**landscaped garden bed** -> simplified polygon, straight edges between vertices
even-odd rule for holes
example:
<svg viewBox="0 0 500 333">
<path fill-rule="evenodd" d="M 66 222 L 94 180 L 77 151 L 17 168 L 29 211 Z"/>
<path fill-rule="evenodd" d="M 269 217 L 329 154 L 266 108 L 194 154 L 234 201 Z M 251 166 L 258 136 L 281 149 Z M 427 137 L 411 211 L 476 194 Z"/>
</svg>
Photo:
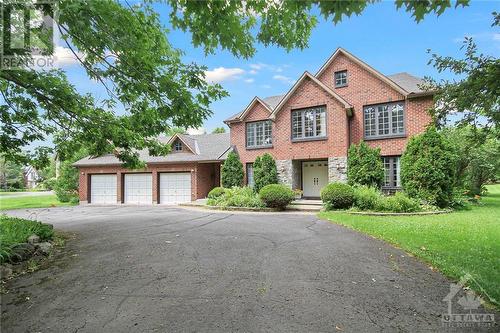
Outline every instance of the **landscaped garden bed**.
<svg viewBox="0 0 500 333">
<path fill-rule="evenodd" d="M 30 220 L 1 215 L 0 218 L 0 269 L 1 279 L 7 279 L 15 273 L 35 270 L 38 266 L 39 262 L 51 254 L 54 248 L 54 243 L 60 245 L 61 241 L 55 234 L 52 225 Z"/>
</svg>

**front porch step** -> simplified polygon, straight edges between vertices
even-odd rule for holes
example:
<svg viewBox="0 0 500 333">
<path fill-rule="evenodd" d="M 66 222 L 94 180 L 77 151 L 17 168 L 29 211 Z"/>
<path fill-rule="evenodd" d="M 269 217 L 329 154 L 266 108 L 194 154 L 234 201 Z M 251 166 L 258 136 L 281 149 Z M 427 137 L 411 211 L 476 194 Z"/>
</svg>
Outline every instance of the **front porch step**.
<svg viewBox="0 0 500 333">
<path fill-rule="evenodd" d="M 295 205 L 314 206 L 318 206 L 322 207 L 323 205 L 323 204 L 321 200 L 307 199 L 298 199 L 293 201 L 292 201 L 290 205 Z"/>
<path fill-rule="evenodd" d="M 292 204 L 286 207 L 287 212 L 288 211 L 299 211 L 312 212 L 316 212 L 321 211 L 321 210 L 323 207 L 319 205 L 302 205 L 296 204 L 292 205 Z"/>
</svg>

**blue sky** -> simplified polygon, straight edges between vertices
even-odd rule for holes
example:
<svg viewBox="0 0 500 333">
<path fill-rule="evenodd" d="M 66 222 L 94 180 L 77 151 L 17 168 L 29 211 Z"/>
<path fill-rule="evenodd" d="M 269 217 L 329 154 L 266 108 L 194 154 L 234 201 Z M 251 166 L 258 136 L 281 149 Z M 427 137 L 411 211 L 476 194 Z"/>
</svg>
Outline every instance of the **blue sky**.
<svg viewBox="0 0 500 333">
<path fill-rule="evenodd" d="M 174 46 L 185 51 L 184 61 L 206 65 L 209 70 L 208 76 L 219 83 L 229 92 L 230 96 L 211 105 L 213 116 L 205 122 L 204 127 L 209 131 L 218 126 L 223 125 L 222 121 L 245 107 L 255 95 L 262 97 L 286 93 L 296 79 L 306 70 L 315 73 L 334 51 L 338 47 L 343 47 L 384 74 L 390 74 L 405 71 L 417 76 L 431 76 L 438 79 L 446 79 L 453 78 L 447 73 L 438 73 L 427 63 L 430 57 L 426 50 L 443 55 L 461 57 L 463 53 L 460 48 L 464 36 L 473 36 L 481 52 L 497 57 L 500 53 L 500 29 L 491 27 L 492 19 L 491 12 L 500 10 L 500 1 L 472 1 L 469 7 L 448 10 L 441 16 L 430 15 L 418 24 L 403 10 L 396 10 L 394 2 L 383 2 L 368 6 L 362 15 L 346 18 L 340 23 L 336 25 L 330 22 L 321 21 L 313 32 L 307 49 L 288 52 L 280 48 L 257 45 L 257 52 L 252 59 L 240 59 L 225 51 L 219 51 L 214 55 L 205 56 L 203 50 L 192 46 L 190 35 L 177 31 L 170 31 L 169 39 Z M 103 98 L 105 93 L 98 83 L 89 81 L 82 70 L 74 65 L 66 65 L 65 69 L 71 81 L 83 92 L 90 92 L 98 98 Z M 167 8 L 158 6 L 163 24 L 168 28 Z"/>
</svg>

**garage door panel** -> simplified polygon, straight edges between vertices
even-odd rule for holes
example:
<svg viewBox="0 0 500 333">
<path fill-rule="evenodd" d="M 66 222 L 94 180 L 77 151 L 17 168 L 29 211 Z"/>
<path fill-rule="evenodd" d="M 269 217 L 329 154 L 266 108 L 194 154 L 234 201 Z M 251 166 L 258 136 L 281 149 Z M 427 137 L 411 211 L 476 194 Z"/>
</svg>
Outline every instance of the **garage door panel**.
<svg viewBox="0 0 500 333">
<path fill-rule="evenodd" d="M 124 174 L 124 202 L 130 204 L 152 204 L 152 174 Z"/>
<path fill-rule="evenodd" d="M 90 175 L 91 182 L 90 187 L 91 196 L 90 194 L 90 202 L 96 204 L 117 204 L 117 178 L 116 174 L 106 174 L 104 175 Z"/>
<path fill-rule="evenodd" d="M 173 204 L 178 203 L 187 202 L 191 201 L 191 175 L 188 171 L 183 173 L 160 173 L 160 180 L 159 184 L 160 188 L 160 204 Z"/>
</svg>

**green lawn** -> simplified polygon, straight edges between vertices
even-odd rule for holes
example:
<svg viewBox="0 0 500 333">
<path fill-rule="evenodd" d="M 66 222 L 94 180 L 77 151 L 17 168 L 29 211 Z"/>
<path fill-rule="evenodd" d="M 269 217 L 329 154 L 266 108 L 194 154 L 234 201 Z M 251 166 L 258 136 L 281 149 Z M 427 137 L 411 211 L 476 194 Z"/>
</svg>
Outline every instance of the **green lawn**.
<svg viewBox="0 0 500 333">
<path fill-rule="evenodd" d="M 55 195 L 41 195 L 39 196 L 24 196 L 8 198 L 0 198 L 0 210 L 5 210 L 27 208 L 39 208 L 61 206 L 70 206 L 74 204 L 68 203 L 63 203 L 58 200 Z"/>
<path fill-rule="evenodd" d="M 338 212 L 328 212 L 320 213 L 320 217 L 328 219 L 334 222 L 365 233 L 384 240 L 401 248 L 431 264 L 447 276 L 457 280 L 468 272 L 477 282 L 470 282 L 470 286 L 499 308 L 500 304 L 500 185 L 492 185 L 488 187 L 489 194 L 481 199 L 482 204 L 469 209 L 442 215 L 420 216 L 361 216 Z"/>
</svg>

